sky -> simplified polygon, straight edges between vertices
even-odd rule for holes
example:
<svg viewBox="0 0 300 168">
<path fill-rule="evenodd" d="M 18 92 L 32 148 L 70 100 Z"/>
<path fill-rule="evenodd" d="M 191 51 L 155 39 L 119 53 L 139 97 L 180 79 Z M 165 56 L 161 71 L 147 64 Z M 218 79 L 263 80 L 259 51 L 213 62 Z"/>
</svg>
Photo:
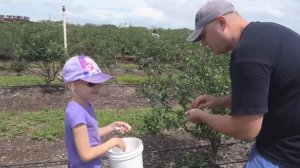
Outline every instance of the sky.
<svg viewBox="0 0 300 168">
<path fill-rule="evenodd" d="M 62 20 L 62 6 L 65 6 L 66 10 L 66 18 L 68 23 L 79 24 L 84 24 L 88 23 L 100 25 L 105 24 L 112 24 L 118 26 L 139 26 L 151 28 L 168 28 L 172 29 L 187 28 L 193 30 L 195 15 L 199 8 L 208 0 L 25 0 L 0 0 L 0 15 L 13 15 L 30 17 L 31 21 L 49 20 L 56 21 Z M 232 3 L 240 14 L 246 19 L 250 21 L 265 21 L 278 23 L 290 28 L 300 34 L 300 18 L 299 14 L 300 0 L 227 0 Z"/>
</svg>

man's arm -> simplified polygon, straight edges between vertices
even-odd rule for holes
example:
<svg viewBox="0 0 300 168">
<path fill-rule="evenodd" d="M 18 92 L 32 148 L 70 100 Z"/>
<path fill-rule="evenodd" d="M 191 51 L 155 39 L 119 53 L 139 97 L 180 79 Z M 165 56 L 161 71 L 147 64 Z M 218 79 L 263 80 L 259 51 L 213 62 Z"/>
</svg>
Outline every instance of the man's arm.
<svg viewBox="0 0 300 168">
<path fill-rule="evenodd" d="M 229 108 L 231 105 L 231 95 L 229 96 L 220 97 L 220 103 L 219 107 L 224 107 Z"/>
<path fill-rule="evenodd" d="M 214 129 L 219 132 L 242 140 L 254 140 L 259 133 L 260 131 L 263 119 L 263 115 L 262 114 L 256 115 L 241 115 L 237 116 L 221 115 L 210 114 L 199 109 L 192 109 L 186 113 L 190 120 L 194 122 L 201 122 L 205 124 L 206 124 Z"/>
</svg>

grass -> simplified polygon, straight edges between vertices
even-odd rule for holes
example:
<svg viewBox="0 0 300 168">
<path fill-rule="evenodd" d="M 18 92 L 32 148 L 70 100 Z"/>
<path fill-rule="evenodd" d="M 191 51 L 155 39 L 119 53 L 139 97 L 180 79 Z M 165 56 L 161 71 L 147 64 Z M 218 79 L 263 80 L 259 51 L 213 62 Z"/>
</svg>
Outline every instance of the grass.
<svg viewBox="0 0 300 168">
<path fill-rule="evenodd" d="M 145 76 L 139 76 L 131 74 L 127 74 L 125 75 L 118 75 L 117 78 L 119 84 L 140 84 L 144 83 L 147 79 L 147 77 Z"/>
<path fill-rule="evenodd" d="M 150 113 L 150 109 L 147 109 L 143 108 L 141 109 L 134 109 L 118 111 L 108 110 L 110 111 L 101 111 L 97 112 L 97 118 L 101 127 L 104 126 L 105 126 L 115 121 L 121 121 L 129 123 L 132 127 L 132 132 L 131 132 L 133 136 L 139 136 L 143 134 L 143 128 L 142 130 L 143 124 L 144 124 L 143 119 L 146 115 Z"/>
<path fill-rule="evenodd" d="M 37 75 L 24 75 L 20 76 L 6 75 L 2 75 L 4 76 L 0 76 L 0 86 L 21 86 L 40 85 L 44 85 L 45 83 L 41 77 Z M 146 81 L 146 77 L 142 76 L 139 76 L 131 74 L 127 74 L 125 75 L 121 75 L 117 76 L 117 77 L 119 84 L 140 84 Z M 55 84 L 55 85 L 59 84 L 63 84 L 61 81 L 57 80 L 56 80 L 51 84 Z"/>
<path fill-rule="evenodd" d="M 183 157 L 180 161 L 179 163 L 180 167 L 184 168 L 184 167 L 188 168 L 189 167 L 205 167 L 203 166 L 207 167 L 205 165 L 209 164 L 208 160 L 202 155 L 201 154 L 197 155 L 196 155 L 191 152 L 181 152 L 183 153 Z M 208 167 L 210 167 L 209 165 Z"/>
<path fill-rule="evenodd" d="M 5 71 L 9 70 L 10 66 L 9 68 L 10 64 L 10 63 L 4 61 L 0 61 L 0 69 L 1 71 Z"/>
<path fill-rule="evenodd" d="M 41 77 L 37 75 L 24 75 L 20 76 L 6 75 L 2 75 L 4 76 L 0 76 L 0 86 L 25 86 L 36 85 L 40 85 L 45 84 L 45 83 Z M 55 84 L 61 84 L 63 83 L 58 80 L 56 80 L 52 83 Z"/>
<path fill-rule="evenodd" d="M 140 67 L 138 65 L 134 64 L 123 64 L 121 63 L 117 65 L 117 67 L 125 70 L 132 69 L 137 69 Z"/>
<path fill-rule="evenodd" d="M 46 139 L 51 140 L 61 138 L 64 136 L 64 110 L 51 110 L 47 109 L 39 112 L 15 113 L 17 112 L 4 113 L 0 113 L 0 140 L 7 139 L 11 139 L 19 135 L 26 134 L 30 135 L 34 139 L 41 140 Z M 130 134 L 133 136 L 138 136 L 142 134 L 142 128 L 143 122 L 142 118 L 148 114 L 150 110 L 148 109 L 131 109 L 133 110 L 113 111 L 115 110 L 97 111 L 96 113 L 99 124 L 100 127 L 105 126 L 115 121 L 123 121 L 128 123 L 132 126 L 133 130 Z"/>
<path fill-rule="evenodd" d="M 40 85 L 45 85 L 45 83 L 43 79 L 39 76 L 35 74 L 26 75 L 24 73 L 22 76 L 12 75 L 1 75 L 0 78 L 0 87 L 11 86 L 21 86 Z M 119 75 L 115 78 L 117 79 L 119 84 L 141 84 L 145 82 L 147 78 L 148 77 L 135 75 L 133 71 L 139 69 L 138 65 L 134 64 L 125 64 L 122 63 L 118 64 L 118 68 L 120 68 L 129 73 L 125 74 Z M 0 61 L 0 69 L 1 71 L 1 67 L 4 72 L 8 66 L 9 66 L 10 62 Z M 56 80 L 51 84 L 56 85 L 63 84 L 60 80 Z M 108 82 L 110 83 L 114 83 L 116 81 L 112 80 Z M 31 68 L 32 67 L 36 66 L 33 64 L 31 64 Z"/>
</svg>

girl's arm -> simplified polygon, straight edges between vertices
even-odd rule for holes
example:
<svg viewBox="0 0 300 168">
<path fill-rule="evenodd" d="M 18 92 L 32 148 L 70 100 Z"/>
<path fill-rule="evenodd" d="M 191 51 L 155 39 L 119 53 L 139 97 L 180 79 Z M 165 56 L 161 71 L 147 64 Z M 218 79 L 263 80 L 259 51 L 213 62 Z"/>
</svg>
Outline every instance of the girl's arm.
<svg viewBox="0 0 300 168">
<path fill-rule="evenodd" d="M 101 137 L 109 134 L 116 130 L 116 126 L 113 125 L 113 124 L 109 124 L 111 125 L 108 125 L 104 127 L 99 128 L 99 132 L 100 136 Z"/>
<path fill-rule="evenodd" d="M 96 158 L 97 157 L 103 156 L 108 150 L 116 146 L 120 148 L 123 151 L 125 151 L 125 145 L 124 141 L 120 138 L 112 138 L 104 143 L 100 145 L 93 147 L 90 146 L 89 141 L 88 131 L 86 125 L 82 124 L 78 124 L 73 130 L 75 142 L 76 147 L 81 160 L 84 162 L 87 162 L 92 160 Z"/>
</svg>

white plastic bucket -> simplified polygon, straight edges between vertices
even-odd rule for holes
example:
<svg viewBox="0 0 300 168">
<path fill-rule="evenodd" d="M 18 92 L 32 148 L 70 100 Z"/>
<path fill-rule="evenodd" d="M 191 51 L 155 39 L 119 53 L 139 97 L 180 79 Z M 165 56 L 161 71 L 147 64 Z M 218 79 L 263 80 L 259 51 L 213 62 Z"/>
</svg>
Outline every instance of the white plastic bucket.
<svg viewBox="0 0 300 168">
<path fill-rule="evenodd" d="M 123 138 L 123 139 L 126 145 L 126 151 L 124 152 L 121 151 L 120 148 L 115 147 L 111 149 L 107 152 L 107 155 L 110 161 L 111 168 L 143 168 L 143 159 L 142 157 L 143 145 L 141 140 L 137 138 L 132 137 Z"/>
</svg>

